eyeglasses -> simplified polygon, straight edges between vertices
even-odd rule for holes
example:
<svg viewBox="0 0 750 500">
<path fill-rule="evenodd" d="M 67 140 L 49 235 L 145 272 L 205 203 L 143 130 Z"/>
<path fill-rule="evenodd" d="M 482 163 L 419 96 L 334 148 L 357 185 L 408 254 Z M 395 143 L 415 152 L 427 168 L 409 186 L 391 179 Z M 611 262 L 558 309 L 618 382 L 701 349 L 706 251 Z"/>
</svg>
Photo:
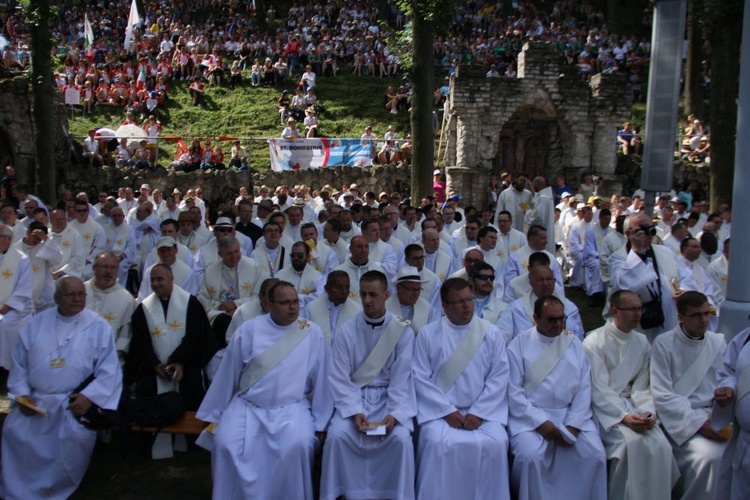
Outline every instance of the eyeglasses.
<svg viewBox="0 0 750 500">
<path fill-rule="evenodd" d="M 291 253 L 290 256 L 292 258 L 304 259 L 306 256 L 306 254 L 304 253 Z"/>
<path fill-rule="evenodd" d="M 712 315 L 711 311 L 707 311 L 705 312 L 698 312 L 690 314 L 684 315 L 686 317 L 692 319 L 708 318 Z"/>
<path fill-rule="evenodd" d="M 447 300 L 443 302 L 450 305 L 459 305 L 466 304 L 472 302 L 473 302 L 473 298 L 465 298 L 467 299 L 451 300 Z"/>
<path fill-rule="evenodd" d="M 561 323 L 565 323 L 567 319 L 567 316 L 560 316 L 558 317 L 545 317 L 544 319 L 545 321 L 553 324 L 556 323 L 560 322 Z"/>
<path fill-rule="evenodd" d="M 422 287 L 409 287 L 403 285 L 403 284 L 399 286 L 401 286 L 403 290 L 413 293 L 419 293 L 422 291 Z"/>
<path fill-rule="evenodd" d="M 642 313 L 646 310 L 645 309 L 644 307 L 638 307 L 622 308 L 614 306 L 619 311 L 621 311 L 633 313 Z"/>
<path fill-rule="evenodd" d="M 475 278 L 481 281 L 484 281 L 489 280 L 494 281 L 495 279 L 495 275 L 487 274 L 480 274 L 476 276 L 475 277 Z"/>
<path fill-rule="evenodd" d="M 232 232 L 233 229 L 232 228 L 222 227 L 216 227 L 218 228 L 214 228 L 214 232 L 224 233 L 228 233 Z"/>
<path fill-rule="evenodd" d="M 301 304 L 299 299 L 294 299 L 296 300 L 276 301 L 272 302 L 282 307 L 297 307 Z"/>
</svg>

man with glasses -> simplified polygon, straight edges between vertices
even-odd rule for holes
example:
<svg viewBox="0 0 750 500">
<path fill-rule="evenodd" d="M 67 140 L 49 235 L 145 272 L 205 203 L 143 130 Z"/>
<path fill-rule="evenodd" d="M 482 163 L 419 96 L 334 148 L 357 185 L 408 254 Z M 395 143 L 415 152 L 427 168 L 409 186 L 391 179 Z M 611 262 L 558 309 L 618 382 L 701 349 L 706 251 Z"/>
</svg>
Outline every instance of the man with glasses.
<svg viewBox="0 0 750 500">
<path fill-rule="evenodd" d="M 263 239 L 259 241 L 257 246 L 253 252 L 251 257 L 256 263 L 261 272 L 261 279 L 265 279 L 273 277 L 287 265 L 290 260 L 287 248 L 280 244 L 282 233 L 282 228 L 275 222 L 267 222 L 263 228 Z"/>
<path fill-rule="evenodd" d="M 86 309 L 86 290 L 79 278 L 66 277 L 56 281 L 54 298 L 57 306 L 35 316 L 22 328 L 8 379 L 8 390 L 27 405 L 16 403 L 4 423 L 2 437 L 3 484 L 5 498 L 68 498 L 77 489 L 88 467 L 96 440 L 96 431 L 87 428 L 79 419 L 95 404 L 103 409 L 116 411 L 122 390 L 122 377 L 110 325 L 95 313 Z M 4 240 L 10 241 L 10 235 L 1 226 L 0 251 L 6 246 Z M 9 261 L 9 255 L 5 253 L 3 265 Z M 90 376 L 92 380 L 86 385 L 81 384 Z"/>
<path fill-rule="evenodd" d="M 70 222 L 70 226 L 74 229 L 81 235 L 86 255 L 83 271 L 83 278 L 87 280 L 93 276 L 92 264 L 97 255 L 105 251 L 106 241 L 106 236 L 103 227 L 97 223 L 90 217 L 88 202 L 82 199 L 76 199 L 74 205 L 75 215 L 76 219 Z"/>
<path fill-rule="evenodd" d="M 213 498 L 313 498 L 312 474 L 314 453 L 325 430 L 332 411 L 328 382 L 328 348 L 319 327 L 313 323 L 299 319 L 299 299 L 291 283 L 279 282 L 269 290 L 270 312 L 245 322 L 233 335 L 219 369 L 196 416 L 202 420 L 217 424 L 213 434 L 202 435 L 199 441 L 212 450 Z"/>
<path fill-rule="evenodd" d="M 412 353 L 415 334 L 408 320 L 387 311 L 386 302 L 389 296 L 386 275 L 380 271 L 369 271 L 363 275 L 357 285 L 363 310 L 335 331 L 332 344 L 330 386 L 336 410 L 331 422 L 324 448 L 320 498 L 332 500 L 342 495 L 348 498 L 414 498 L 414 454 L 411 434 L 416 408 L 412 371 Z"/>
<path fill-rule="evenodd" d="M 508 414 L 508 363 L 504 341 L 498 328 L 475 314 L 474 299 L 466 280 L 448 278 L 441 288 L 441 299 L 445 317 L 423 327 L 415 341 L 413 374 L 417 399 L 417 421 L 420 426 L 417 454 L 417 497 L 422 498 L 484 498 L 509 499 L 507 418 Z"/>
<path fill-rule="evenodd" d="M 699 261 L 702 251 L 700 242 L 696 239 L 692 237 L 687 237 L 680 243 L 680 255 L 677 259 L 679 263 L 688 271 L 688 283 L 681 284 L 681 289 L 688 289 L 686 287 L 693 283 L 697 286 L 694 290 L 703 293 L 707 298 L 712 309 L 712 315 L 709 327 L 713 332 L 718 328 L 719 320 L 719 307 L 723 299 L 718 288 L 713 280 L 709 276 L 706 270 L 700 265 Z"/>
<path fill-rule="evenodd" d="M 677 317 L 674 299 L 683 293 L 682 286 L 689 290 L 695 290 L 696 286 L 688 275 L 687 270 L 677 264 L 675 255 L 669 248 L 659 245 L 652 245 L 651 240 L 654 229 L 653 223 L 648 215 L 639 212 L 626 217 L 624 231 L 628 241 L 625 245 L 611 255 L 609 259 L 610 281 L 613 292 L 619 290 L 629 290 L 639 295 L 646 309 L 641 319 L 641 330 L 651 340 L 661 333 L 672 330 L 677 324 Z"/>
<path fill-rule="evenodd" d="M 711 415 L 714 392 L 719 386 L 718 372 L 721 368 L 726 344 L 724 335 L 708 331 L 711 313 L 707 298 L 699 292 L 685 291 L 676 300 L 678 325 L 653 340 L 651 360 L 651 388 L 658 418 L 671 441 L 673 453 L 682 476 L 674 488 L 674 494 L 684 498 L 713 498 L 718 486 L 720 465 L 727 441 L 726 434 L 713 429 L 711 421 Z"/>
<path fill-rule="evenodd" d="M 118 356 L 123 364 L 129 348 L 131 337 L 131 317 L 136 305 L 134 297 L 118 282 L 118 273 L 119 263 L 118 256 L 111 252 L 104 252 L 97 257 L 93 265 L 94 277 L 85 283 L 86 291 L 86 307 L 98 314 L 108 322 L 112 328 Z"/>
<path fill-rule="evenodd" d="M 424 325 L 440 318 L 441 311 L 439 307 L 431 307 L 430 303 L 420 296 L 424 283 L 417 268 L 410 265 L 399 268 L 395 282 L 396 292 L 386 302 L 386 309 L 393 314 L 409 320 L 416 336 Z"/>
<path fill-rule="evenodd" d="M 305 307 L 311 300 L 317 296 L 318 289 L 322 290 L 325 279 L 322 274 L 309 264 L 311 257 L 311 249 L 306 243 L 299 241 L 292 245 L 290 256 L 290 265 L 286 266 L 275 276 L 279 279 L 293 284 L 300 298 L 301 307 Z"/>
<path fill-rule="evenodd" d="M 555 296 L 547 295 L 538 297 L 533 304 L 533 326 L 517 335 L 507 348 L 510 367 L 509 400 L 509 425 L 511 451 L 514 457 L 511 473 L 511 484 L 516 497 L 521 500 L 559 497 L 562 491 L 571 498 L 607 499 L 606 456 L 591 409 L 591 375 L 584 348 L 580 340 L 565 329 L 565 309 L 561 300 Z M 549 281 L 553 283 L 550 269 L 540 265 L 532 271 L 544 270 Z"/>
<path fill-rule="evenodd" d="M 471 289 L 477 315 L 493 324 L 496 324 L 502 312 L 507 306 L 502 300 L 493 293 L 496 276 L 496 271 L 491 265 L 485 262 L 479 262 L 470 270 L 468 282 Z M 510 341 L 510 337 L 506 339 L 506 343 Z"/>
<path fill-rule="evenodd" d="M 608 484 L 609 498 L 670 498 L 672 488 L 679 478 L 677 467 L 670 444 L 657 424 L 656 413 L 650 385 L 650 367 L 651 347 L 647 337 L 635 330 L 639 324 L 643 309 L 640 298 L 632 292 L 621 290 L 612 295 L 610 301 L 613 317 L 602 327 L 588 333 L 583 343 L 591 369 L 592 389 L 592 409 L 600 427 L 601 436 L 610 462 Z"/>
<path fill-rule="evenodd" d="M 562 326 L 582 341 L 584 336 L 582 321 L 577 306 L 571 301 L 562 296 L 556 288 L 556 283 L 553 272 L 548 265 L 538 264 L 531 268 L 528 277 L 531 289 L 508 305 L 501 315 L 498 324 L 507 338 L 514 338 L 531 328 L 535 325 L 534 306 L 538 298 L 553 295 L 563 304 L 565 313 L 562 319 Z"/>
<path fill-rule="evenodd" d="M 249 300 L 258 293 L 262 281 L 260 269 L 252 259 L 241 254 L 239 240 L 231 236 L 221 236 L 216 241 L 217 252 L 219 259 L 207 268 L 201 280 L 199 299 L 205 309 L 214 334 L 216 345 L 221 348 L 226 346 L 226 333 L 230 322 L 238 307 Z"/>
</svg>

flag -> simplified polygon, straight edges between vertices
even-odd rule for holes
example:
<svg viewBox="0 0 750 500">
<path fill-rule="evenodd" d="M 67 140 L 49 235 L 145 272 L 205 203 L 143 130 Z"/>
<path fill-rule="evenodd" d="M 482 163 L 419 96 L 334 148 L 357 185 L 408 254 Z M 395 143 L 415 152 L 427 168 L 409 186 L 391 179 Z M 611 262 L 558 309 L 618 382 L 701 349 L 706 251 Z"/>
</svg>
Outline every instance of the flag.
<svg viewBox="0 0 750 500">
<path fill-rule="evenodd" d="M 128 21 L 125 32 L 125 37 L 124 46 L 128 52 L 132 52 L 132 46 L 134 38 L 134 34 L 133 27 L 140 23 L 140 19 L 137 8 L 136 4 L 136 0 L 131 0 L 131 6 Z"/>
<path fill-rule="evenodd" d="M 92 46 L 93 46 L 94 38 L 92 27 L 89 21 L 87 13 L 85 14 L 84 31 L 85 39 L 87 51 L 90 55 L 93 51 Z"/>
</svg>

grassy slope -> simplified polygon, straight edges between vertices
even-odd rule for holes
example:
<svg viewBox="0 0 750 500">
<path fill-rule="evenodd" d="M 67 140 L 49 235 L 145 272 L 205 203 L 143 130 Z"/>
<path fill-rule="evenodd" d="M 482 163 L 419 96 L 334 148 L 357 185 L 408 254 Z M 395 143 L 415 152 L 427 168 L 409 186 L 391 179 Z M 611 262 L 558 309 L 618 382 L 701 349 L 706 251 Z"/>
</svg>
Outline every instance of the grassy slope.
<svg viewBox="0 0 750 500">
<path fill-rule="evenodd" d="M 252 88 L 249 83 L 249 71 L 245 71 L 248 79 L 239 89 L 231 90 L 225 83 L 222 87 L 206 86 L 207 108 L 193 107 L 188 92 L 188 82 L 177 81 L 170 84 L 170 99 L 161 119 L 163 136 L 178 135 L 186 137 L 201 137 L 236 136 L 262 138 L 280 136 L 281 130 L 276 103 L 284 87 L 292 93 L 298 78 L 284 86 Z M 401 137 L 409 131 L 409 117 L 403 112 L 398 115 L 390 115 L 383 106 L 383 97 L 388 86 L 399 82 L 386 78 L 362 77 L 351 76 L 347 67 L 336 77 L 319 77 L 317 93 L 319 101 L 327 110 L 319 116 L 321 134 L 326 136 L 345 137 L 360 137 L 366 125 L 371 124 L 376 135 L 382 137 L 392 123 Z M 124 108 L 111 108 L 102 106 L 96 108 L 93 114 L 82 116 L 78 113 L 70 124 L 73 135 L 84 136 L 90 127 L 107 127 L 116 129 L 125 117 Z M 258 170 L 268 169 L 268 148 L 262 141 L 253 141 L 253 148 L 257 154 L 252 155 L 252 167 Z M 173 143 L 163 142 L 161 147 L 160 162 L 164 166 L 169 162 L 174 151 Z M 231 143 L 224 143 L 223 148 L 227 157 Z"/>
</svg>

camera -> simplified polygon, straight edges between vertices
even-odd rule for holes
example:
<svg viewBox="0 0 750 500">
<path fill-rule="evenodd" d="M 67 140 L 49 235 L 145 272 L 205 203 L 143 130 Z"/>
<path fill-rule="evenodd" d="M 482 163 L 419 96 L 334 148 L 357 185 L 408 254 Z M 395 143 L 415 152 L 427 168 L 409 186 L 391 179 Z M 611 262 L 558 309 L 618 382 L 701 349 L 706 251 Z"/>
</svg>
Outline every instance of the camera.
<svg viewBox="0 0 750 500">
<path fill-rule="evenodd" d="M 651 237 L 652 237 L 656 236 L 657 232 L 655 227 L 650 225 L 641 225 L 638 227 L 642 230 Z"/>
</svg>

